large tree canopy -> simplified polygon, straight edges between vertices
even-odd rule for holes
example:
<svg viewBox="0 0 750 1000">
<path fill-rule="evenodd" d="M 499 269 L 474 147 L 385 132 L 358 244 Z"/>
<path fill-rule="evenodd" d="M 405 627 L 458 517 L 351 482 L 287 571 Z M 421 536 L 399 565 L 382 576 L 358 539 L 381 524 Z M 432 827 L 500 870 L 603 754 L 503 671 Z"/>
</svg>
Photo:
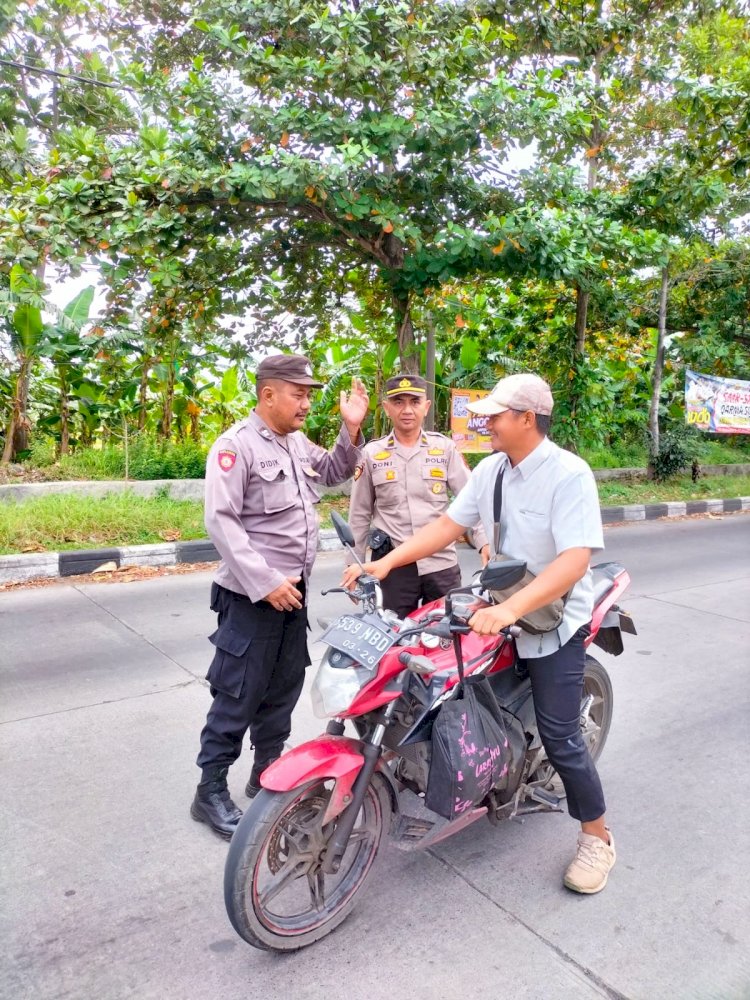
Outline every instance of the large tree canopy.
<svg viewBox="0 0 750 1000">
<path fill-rule="evenodd" d="M 38 0 L 30 5 L 0 0 L 0 316 L 4 317 L 16 427 L 24 424 L 29 378 L 38 362 L 58 364 L 40 339 L 31 359 L 15 328 L 25 308 L 39 309 L 49 273 L 76 273 L 84 266 L 98 270 L 108 288 L 106 315 L 94 330 L 105 341 L 93 355 L 68 344 L 69 357 L 103 357 L 122 417 L 145 426 L 148 396 L 157 390 L 164 405 L 160 432 L 169 437 L 181 404 L 194 422 L 207 393 L 200 366 L 232 352 L 222 325 L 231 316 L 252 316 L 254 343 L 289 341 L 282 314 L 293 313 L 295 337 L 317 356 L 330 358 L 331 338 L 350 336 L 353 362 L 369 352 L 377 365 L 423 366 L 425 338 L 434 334 L 454 375 L 467 369 L 475 348 L 458 343 L 479 311 L 481 360 L 512 364 L 498 331 L 505 322 L 490 304 L 509 302 L 538 339 L 529 357 L 559 379 L 569 441 L 595 424 L 591 407 L 606 400 L 598 355 L 608 337 L 639 336 L 652 315 L 643 303 L 653 271 L 673 267 L 676 291 L 685 246 L 712 247 L 739 235 L 747 209 L 750 41 L 738 4 L 701 0 L 480 2 L 250 0 L 199 4 Z M 544 315 L 522 308 L 525 289 Z"/>
</svg>

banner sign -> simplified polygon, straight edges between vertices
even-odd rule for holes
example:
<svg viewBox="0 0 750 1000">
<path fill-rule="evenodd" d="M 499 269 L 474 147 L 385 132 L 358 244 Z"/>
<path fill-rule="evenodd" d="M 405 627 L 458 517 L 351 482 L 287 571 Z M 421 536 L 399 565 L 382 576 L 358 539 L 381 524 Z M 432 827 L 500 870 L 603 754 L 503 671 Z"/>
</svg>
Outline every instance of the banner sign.
<svg viewBox="0 0 750 1000">
<path fill-rule="evenodd" d="M 722 434 L 750 434 L 750 381 L 723 378 L 694 372 L 688 369 L 686 373 L 685 390 L 686 418 L 688 424 L 701 430 Z"/>
<path fill-rule="evenodd" d="M 451 419 L 450 423 L 452 438 L 458 450 L 463 453 L 491 453 L 492 449 L 487 428 L 488 417 L 470 413 L 467 409 L 467 404 L 483 398 L 489 394 L 486 390 L 455 389 L 451 391 Z"/>
</svg>

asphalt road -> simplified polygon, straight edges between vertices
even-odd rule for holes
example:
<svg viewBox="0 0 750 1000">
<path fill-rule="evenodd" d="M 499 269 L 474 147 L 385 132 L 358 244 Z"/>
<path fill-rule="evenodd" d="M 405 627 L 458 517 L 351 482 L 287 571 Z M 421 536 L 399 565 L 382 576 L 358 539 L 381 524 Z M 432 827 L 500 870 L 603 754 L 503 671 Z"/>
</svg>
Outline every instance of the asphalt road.
<svg viewBox="0 0 750 1000">
<path fill-rule="evenodd" d="M 15 1000 L 151 1000 L 318 1000 L 455 1000 L 587 1000 L 591 998 L 734 1000 L 750 997 L 750 808 L 746 786 L 750 725 L 750 516 L 741 515 L 634 524 L 606 530 L 607 555 L 628 565 L 634 582 L 626 602 L 640 630 L 617 660 L 600 654 L 612 673 L 616 703 L 612 732 L 600 764 L 619 859 L 604 893 L 580 898 L 561 888 L 561 874 L 572 853 L 577 827 L 567 815 L 540 815 L 498 826 L 479 823 L 428 853 L 405 854 L 386 847 L 354 913 L 333 935 L 313 947 L 287 957 L 255 951 L 235 936 L 223 911 L 222 876 L 226 845 L 187 815 L 198 771 L 193 763 L 209 697 L 203 678 L 211 649 L 204 638 L 213 627 L 206 573 L 129 584 L 67 584 L 0 595 L 0 750 L 4 773 L 0 789 L 0 997 Z M 339 580 L 340 554 L 320 556 L 312 586 L 314 594 Z M 321 731 L 305 693 L 294 717 L 295 743 Z M 312 618 L 351 606 L 344 597 L 314 598 Z M 243 758 L 230 776 L 239 803 L 249 763 Z M 475 554 L 464 552 L 467 570 Z"/>
</svg>

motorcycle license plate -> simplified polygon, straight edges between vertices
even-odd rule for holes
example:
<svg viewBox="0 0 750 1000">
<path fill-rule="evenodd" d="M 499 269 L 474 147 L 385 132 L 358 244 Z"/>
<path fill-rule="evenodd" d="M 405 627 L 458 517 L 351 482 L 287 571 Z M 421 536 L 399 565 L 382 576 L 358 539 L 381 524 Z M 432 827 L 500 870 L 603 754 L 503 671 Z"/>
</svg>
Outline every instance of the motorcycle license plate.
<svg viewBox="0 0 750 1000">
<path fill-rule="evenodd" d="M 392 633 L 376 615 L 367 614 L 360 617 L 344 615 L 328 627 L 320 639 L 330 646 L 345 653 L 363 665 L 369 667 L 375 666 L 398 638 L 397 633 Z"/>
</svg>

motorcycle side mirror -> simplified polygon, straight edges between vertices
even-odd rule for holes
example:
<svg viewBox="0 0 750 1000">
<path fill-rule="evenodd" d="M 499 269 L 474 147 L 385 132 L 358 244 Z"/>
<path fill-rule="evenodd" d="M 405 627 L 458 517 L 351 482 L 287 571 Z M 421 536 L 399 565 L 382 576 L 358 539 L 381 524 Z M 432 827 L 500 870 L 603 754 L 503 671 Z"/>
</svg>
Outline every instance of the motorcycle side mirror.
<svg viewBox="0 0 750 1000">
<path fill-rule="evenodd" d="M 500 560 L 489 562 L 482 571 L 478 581 L 485 590 L 503 590 L 517 583 L 523 579 L 527 569 L 527 563 L 522 560 Z"/>
<path fill-rule="evenodd" d="M 344 546 L 354 547 L 354 537 L 348 522 L 336 511 L 331 511 L 331 519 L 339 539 Z"/>
</svg>

